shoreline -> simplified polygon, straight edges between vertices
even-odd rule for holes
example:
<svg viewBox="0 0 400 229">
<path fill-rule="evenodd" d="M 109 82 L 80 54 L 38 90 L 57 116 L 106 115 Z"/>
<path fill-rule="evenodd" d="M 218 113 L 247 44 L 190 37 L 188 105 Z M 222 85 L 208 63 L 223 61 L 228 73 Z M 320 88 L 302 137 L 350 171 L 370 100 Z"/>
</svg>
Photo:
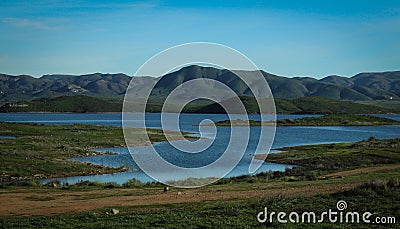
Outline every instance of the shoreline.
<svg viewBox="0 0 400 229">
<path fill-rule="evenodd" d="M 399 113 L 389 112 L 385 113 L 379 112 L 357 113 L 333 113 L 313 112 L 308 112 L 304 113 L 274 113 L 277 115 L 318 115 L 339 114 L 355 114 L 362 115 L 360 114 L 373 115 L 400 115 L 400 111 Z M 0 114 L 120 114 L 124 113 L 122 111 L 108 112 L 89 112 L 85 113 L 77 112 L 55 112 L 47 111 L 45 112 L 0 112 Z M 202 112 L 196 113 L 198 112 L 182 112 L 178 114 L 212 114 L 216 115 L 223 114 L 221 113 L 211 113 L 207 112 L 207 113 Z M 144 113 L 154 114 L 169 113 L 173 114 L 177 114 L 176 112 L 146 112 Z M 272 113 L 248 113 L 245 115 L 265 115 L 272 114 Z M 141 114 L 144 112 L 129 112 L 127 113 L 137 114 Z M 232 113 L 235 114 L 242 114 L 240 113 Z"/>
<path fill-rule="evenodd" d="M 382 111 L 376 112 L 371 111 L 369 112 L 364 112 L 360 113 L 356 112 L 345 112 L 347 113 L 339 112 L 299 112 L 301 113 L 295 112 L 289 113 L 285 112 L 265 113 L 252 113 L 254 112 L 245 113 L 245 115 L 267 115 L 271 114 L 282 115 L 327 115 L 331 114 L 335 115 L 348 114 L 353 114 L 360 115 L 364 114 L 369 115 L 400 115 L 400 111 L 398 112 L 389 111 L 387 112 L 380 112 Z M 45 113 L 52 114 L 122 114 L 124 113 L 121 109 L 120 111 L 88 112 L 66 112 L 44 111 L 18 111 L 8 112 L 0 111 L 0 114 L 47 114 Z M 185 112 L 183 111 L 179 113 L 175 112 L 160 112 L 162 111 L 153 112 L 149 111 L 143 112 L 132 111 L 134 112 L 124 112 L 131 114 L 143 114 L 141 113 L 157 114 L 164 113 L 179 114 L 183 113 L 184 114 L 223 114 L 225 113 L 217 112 L 212 113 L 208 112 Z M 231 113 L 234 114 L 244 114 L 242 113 Z"/>
<path fill-rule="evenodd" d="M 50 175 L 46 175 L 47 178 L 63 178 L 67 177 L 80 176 L 110 174 L 122 172 L 125 172 L 125 170 L 115 170 L 115 168 L 110 168 L 111 170 L 108 169 L 104 170 L 105 165 L 101 165 L 101 167 L 104 167 L 99 171 L 103 172 L 93 171 L 67 173 L 68 175 L 65 174 L 56 176 Z M 103 148 L 124 147 L 128 147 L 125 145 L 118 145 L 118 146 L 114 144 L 115 145 L 104 147 L 99 146 L 87 148 L 84 150 L 91 150 L 90 155 L 81 155 L 81 157 L 90 156 L 100 156 L 106 153 L 102 152 L 99 152 L 93 151 L 99 148 Z M 92 126 L 92 127 L 97 125 L 93 125 L 87 124 L 77 128 L 73 128 L 75 133 L 77 130 L 78 132 L 85 131 L 88 127 Z M 63 131 L 69 130 L 68 129 L 68 127 L 66 129 L 64 125 L 57 125 L 59 126 L 52 127 L 52 129 L 56 129 L 60 127 L 62 127 Z M 147 145 L 142 143 L 138 143 L 136 144 L 132 144 L 129 146 L 143 146 Z M 328 143 L 324 142 L 325 143 L 316 143 L 311 145 L 313 145 L 333 144 L 332 143 Z M 252 154 L 256 157 L 263 158 L 265 157 L 265 155 L 257 156 L 257 154 Z M 21 179 L 15 178 L 14 180 L 21 181 L 28 180 L 30 179 Z M 160 139 L 152 143 L 158 142 L 162 142 L 166 140 L 164 140 Z M 157 136 L 155 137 L 160 137 L 158 132 L 153 132 Z M 88 163 L 86 162 L 75 162 L 77 163 L 81 163 L 83 165 Z M 70 157 L 65 159 L 60 159 L 63 161 L 67 160 L 72 157 Z M 304 145 L 295 145 L 294 146 L 290 146 L 288 147 L 302 146 Z M 121 127 L 114 128 L 114 127 L 110 129 L 118 129 Z M 98 127 L 101 129 L 107 129 L 106 127 L 102 128 Z M 23 123 L 21 124 L 25 125 L 28 123 Z M 38 173 L 31 173 L 36 175 Z M 96 131 L 92 132 L 93 135 Z M 94 152 L 96 155 L 91 154 Z M 306 145 L 310 145 L 311 144 L 304 144 Z M 283 163 L 286 164 L 291 164 L 289 163 Z M 32 180 L 36 180 L 38 179 L 34 179 Z M 69 126 L 71 125 L 65 125 Z M 147 144 L 148 145 L 151 143 Z"/>
<path fill-rule="evenodd" d="M 270 150 L 280 150 L 280 152 L 274 153 L 272 154 L 283 153 L 287 152 L 285 149 L 285 151 L 282 149 L 288 148 L 306 146 L 321 146 L 331 144 L 352 143 L 357 143 L 355 142 L 328 142 L 330 143 L 324 142 L 320 142 L 322 143 L 308 144 L 304 144 L 288 146 L 284 146 L 280 148 L 272 149 Z M 81 176 L 91 176 L 113 174 L 128 172 L 128 171 L 124 170 L 126 171 L 119 171 L 112 173 L 104 173 L 92 174 L 80 175 L 72 176 L 54 177 L 50 177 L 45 179 L 54 179 L 54 182 L 57 181 L 57 178 L 65 178 L 72 177 L 70 178 Z M 255 159 L 264 161 L 266 163 L 271 163 L 284 165 L 288 165 L 289 164 L 285 164 L 273 162 L 269 162 L 265 161 L 271 153 L 266 153 L 268 154 L 252 154 Z M 96 156 L 101 156 L 105 154 L 100 154 L 98 155 L 93 155 Z M 80 163 L 91 163 L 89 162 L 77 162 Z M 249 176 L 253 176 L 257 174 L 252 174 L 254 175 L 247 175 Z M 295 165 L 291 165 L 290 163 L 290 166 L 297 166 Z M 144 146 L 142 145 L 135 145 L 138 146 Z M 177 182 L 181 181 L 182 180 L 177 180 Z M 236 175 L 232 178 L 237 177 Z M 226 178 L 231 178 L 229 177 L 223 177 Z M 160 141 L 158 142 L 163 142 L 164 141 Z M 118 148 L 120 147 L 116 147 L 114 148 Z M 115 153 L 113 154 L 117 154 L 119 153 Z M 106 165 L 102 165 L 100 166 L 104 166 Z M 239 175 L 237 176 L 241 176 L 243 175 Z M 82 181 L 86 181 L 88 180 L 84 180 Z M 153 142 L 156 143 L 158 143 L 157 142 Z M 85 157 L 87 156 L 82 156 Z M 51 182 L 53 181 L 48 181 Z M 102 183 L 104 182 L 99 182 Z"/>
<path fill-rule="evenodd" d="M 219 121 L 214 123 L 202 124 L 202 126 L 220 126 L 224 127 L 243 126 L 285 126 L 375 126 L 396 125 L 400 125 L 400 121 L 391 118 L 387 118 L 375 115 L 368 115 L 364 114 L 360 115 L 356 114 L 329 114 L 316 117 L 287 118 L 282 118 L 284 119 L 262 121 L 256 120 L 246 120 L 240 119 Z"/>
<path fill-rule="evenodd" d="M 339 147 L 347 147 L 352 144 L 356 144 L 357 145 L 366 143 L 368 144 L 375 141 L 382 142 L 395 140 L 399 140 L 395 138 L 393 139 L 385 139 L 377 140 L 373 139 L 351 142 L 320 143 L 299 145 L 283 147 L 272 149 L 275 150 L 281 150 L 281 152 L 264 154 L 253 154 L 253 157 L 258 160 L 262 160 L 266 163 L 276 163 L 284 165 L 290 165 L 294 168 L 299 166 L 300 168 L 305 165 L 293 163 L 292 164 L 284 163 L 278 159 L 278 160 L 267 161 L 266 159 L 271 155 L 275 155 L 277 156 L 286 154 L 299 149 L 312 147 L 323 148 L 330 147 L 330 145 L 336 145 Z M 128 172 L 127 168 L 123 168 L 121 167 L 119 171 L 99 173 L 97 170 L 93 173 L 80 173 L 72 175 L 56 176 L 52 176 L 44 177 L 37 179 L 30 179 L 33 181 L 39 181 L 42 185 L 56 183 L 60 182 L 60 181 L 56 179 L 70 178 L 84 176 L 111 175 L 115 174 L 120 173 Z M 15 180 L 7 181 L 1 183 L 6 185 L 13 184 L 13 182 L 19 182 L 30 181 L 30 180 L 24 180 L 19 179 Z M 93 182 L 97 182 L 101 184 L 106 184 L 109 182 L 101 181 L 92 181 L 88 179 L 83 179 L 79 181 L 86 182 L 84 181 Z M 238 176 L 229 177 L 225 177 L 221 179 L 235 179 L 244 175 L 238 175 Z M 257 177 L 257 175 L 264 172 L 258 172 L 260 173 L 250 175 L 245 175 L 247 177 Z M 89 162 L 84 162 L 70 161 L 76 163 L 87 163 Z M 104 154 L 94 155 L 99 156 L 105 155 Z M 99 165 L 103 167 L 110 168 L 103 165 Z M 353 168 L 358 169 L 359 167 L 355 167 Z M 61 185 L 66 184 L 61 182 Z M 379 167 L 383 165 L 377 165 Z M 48 180 L 45 183 L 44 180 Z M 147 182 L 141 182 L 144 184 Z M 393 166 L 389 164 L 388 166 Z M 365 167 L 360 167 L 362 169 Z M 322 178 L 325 179 L 323 175 Z M 177 180 L 178 182 L 182 180 Z"/>
</svg>

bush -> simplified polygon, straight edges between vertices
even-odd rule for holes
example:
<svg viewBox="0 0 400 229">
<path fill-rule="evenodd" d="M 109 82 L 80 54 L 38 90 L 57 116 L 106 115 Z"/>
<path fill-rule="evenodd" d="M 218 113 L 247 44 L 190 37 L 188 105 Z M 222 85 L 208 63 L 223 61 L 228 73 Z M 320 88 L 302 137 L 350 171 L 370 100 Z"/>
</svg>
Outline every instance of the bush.
<svg viewBox="0 0 400 229">
<path fill-rule="evenodd" d="M 125 188 L 132 188 L 139 187 L 143 187 L 143 183 L 138 180 L 134 178 L 132 179 L 131 179 L 124 183 L 123 184 L 122 186 Z"/>
<path fill-rule="evenodd" d="M 396 189 L 400 188 L 400 181 L 398 179 L 394 179 L 392 178 L 387 182 L 387 186 L 390 188 L 398 188 Z"/>
<path fill-rule="evenodd" d="M 38 181 L 34 180 L 28 180 L 30 181 L 26 181 L 25 185 L 29 187 L 41 187 L 42 185 L 42 183 Z"/>
<path fill-rule="evenodd" d="M 18 186 L 35 187 L 40 187 L 44 185 L 40 182 L 36 180 L 23 180 L 21 181 L 14 181 L 6 183 L 0 183 L 0 188 L 3 188 L 13 186 Z"/>
<path fill-rule="evenodd" d="M 46 183 L 45 186 L 50 187 L 60 187 L 61 185 L 60 181 L 56 180 L 55 181 L 51 181 Z"/>
<path fill-rule="evenodd" d="M 398 193 L 400 185 L 398 179 L 393 179 L 388 180 L 383 179 L 379 179 L 368 181 L 359 186 L 352 190 L 345 192 L 347 196 L 353 196 L 357 195 L 364 196 L 374 196 L 387 197 L 391 197 L 394 195 L 398 195 L 395 193 Z"/>
<path fill-rule="evenodd" d="M 81 181 L 77 183 L 72 186 L 85 187 L 100 187 L 104 186 L 104 184 L 99 182 L 87 181 Z"/>
<path fill-rule="evenodd" d="M 111 189 L 114 188 L 120 188 L 121 186 L 121 185 L 115 182 L 107 182 L 104 187 L 105 188 Z"/>
</svg>

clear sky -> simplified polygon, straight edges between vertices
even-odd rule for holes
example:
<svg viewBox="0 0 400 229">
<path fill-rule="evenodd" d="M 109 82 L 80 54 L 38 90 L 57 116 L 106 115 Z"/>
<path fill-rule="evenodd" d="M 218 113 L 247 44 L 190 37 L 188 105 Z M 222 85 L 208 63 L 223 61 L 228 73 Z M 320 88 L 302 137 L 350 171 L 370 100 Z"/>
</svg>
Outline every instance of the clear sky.
<svg viewBox="0 0 400 229">
<path fill-rule="evenodd" d="M 97 72 L 108 73 L 122 72 L 131 75 L 150 57 L 167 48 L 183 43 L 201 41 L 220 43 L 234 48 L 248 56 L 260 68 L 271 73 L 287 76 L 310 76 L 318 78 L 333 74 L 345 76 L 351 76 L 359 72 L 400 70 L 400 1 L 329 0 L 307 1 L 233 1 L 112 1 L 99 0 L 87 1 L 76 0 L 72 1 L 54 0 L 37 1 L 23 0 L 0 0 L 0 72 L 10 74 L 27 74 L 39 77 L 44 74 L 56 73 L 81 74 Z"/>
</svg>

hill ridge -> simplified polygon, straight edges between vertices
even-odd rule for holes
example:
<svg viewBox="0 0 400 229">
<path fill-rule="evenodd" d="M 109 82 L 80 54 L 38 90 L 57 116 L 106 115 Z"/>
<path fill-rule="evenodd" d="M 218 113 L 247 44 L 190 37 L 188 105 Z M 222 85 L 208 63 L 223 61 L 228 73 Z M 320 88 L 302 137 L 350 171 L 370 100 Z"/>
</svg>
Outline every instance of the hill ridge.
<svg viewBox="0 0 400 229">
<path fill-rule="evenodd" d="M 94 73 L 79 75 L 57 74 L 48 74 L 38 78 L 27 75 L 20 75 L 16 76 L 5 74 L 0 74 L 0 104 L 43 98 L 66 95 L 109 96 L 118 96 L 122 97 L 127 89 L 132 79 L 131 87 L 139 91 L 144 87 L 151 85 L 160 79 L 156 86 L 159 92 L 157 96 L 165 97 L 174 87 L 188 80 L 196 78 L 208 78 L 220 81 L 232 88 L 239 96 L 252 96 L 248 88 L 233 72 L 240 71 L 246 74 L 253 74 L 255 71 L 216 69 L 218 68 L 191 65 L 157 78 L 147 77 L 132 77 L 122 73 Z M 341 76 L 332 75 L 320 79 L 316 79 L 309 77 L 296 77 L 292 78 L 276 75 L 260 70 L 263 75 L 269 84 L 274 97 L 290 99 L 313 96 L 322 97 L 330 99 L 355 101 L 378 100 L 392 99 L 396 100 L 400 100 L 400 71 L 370 72 L 359 73 L 349 78 Z"/>
</svg>

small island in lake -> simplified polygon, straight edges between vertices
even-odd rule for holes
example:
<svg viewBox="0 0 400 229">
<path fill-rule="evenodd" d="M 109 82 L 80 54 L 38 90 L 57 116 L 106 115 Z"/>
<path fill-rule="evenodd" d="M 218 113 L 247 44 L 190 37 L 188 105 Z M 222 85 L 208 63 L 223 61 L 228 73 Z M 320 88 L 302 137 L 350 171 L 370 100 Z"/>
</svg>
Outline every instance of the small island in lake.
<svg viewBox="0 0 400 229">
<path fill-rule="evenodd" d="M 287 119 L 277 120 L 276 123 L 277 126 L 368 126 L 391 125 L 400 125 L 400 122 L 395 120 L 381 117 L 367 115 L 345 114 L 331 114 L 318 117 L 308 117 L 296 119 Z M 242 120 L 238 119 L 233 121 L 228 120 L 220 121 L 215 123 L 216 126 L 251 126 L 272 125 L 272 122 L 266 122 L 251 120 Z"/>
</svg>

